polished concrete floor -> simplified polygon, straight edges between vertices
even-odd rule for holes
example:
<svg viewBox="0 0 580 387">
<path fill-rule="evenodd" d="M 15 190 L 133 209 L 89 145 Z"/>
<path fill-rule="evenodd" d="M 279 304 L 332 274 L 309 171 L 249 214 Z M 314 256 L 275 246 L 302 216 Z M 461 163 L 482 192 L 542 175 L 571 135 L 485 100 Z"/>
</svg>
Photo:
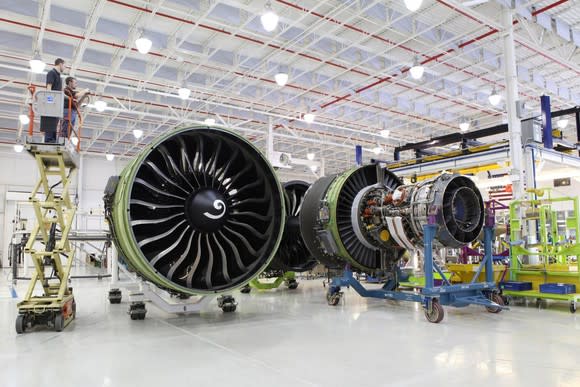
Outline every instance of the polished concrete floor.
<svg viewBox="0 0 580 387">
<path fill-rule="evenodd" d="M 496 315 L 487 313 L 479 307 L 447 308 L 445 320 L 439 325 L 427 323 L 417 304 L 365 299 L 347 289 L 344 304 L 334 307 L 327 306 L 321 280 L 302 280 L 298 290 L 254 291 L 249 295 L 234 293 L 239 304 L 236 313 L 224 314 L 213 302 L 202 313 L 185 317 L 165 314 L 150 304 L 145 321 L 131 321 L 127 314 L 127 302 L 111 306 L 107 300 L 108 280 L 73 280 L 78 307 L 76 320 L 60 334 L 43 328 L 21 335 L 15 334 L 16 301 L 9 297 L 5 274 L 0 272 L 0 387 L 73 386 L 77 387 L 136 386 L 320 386 L 580 386 L 580 315 L 571 315 L 566 304 L 551 304 L 538 310 L 533 302 Z M 26 283 L 20 282 L 17 289 L 19 297 L 23 294 Z"/>
</svg>

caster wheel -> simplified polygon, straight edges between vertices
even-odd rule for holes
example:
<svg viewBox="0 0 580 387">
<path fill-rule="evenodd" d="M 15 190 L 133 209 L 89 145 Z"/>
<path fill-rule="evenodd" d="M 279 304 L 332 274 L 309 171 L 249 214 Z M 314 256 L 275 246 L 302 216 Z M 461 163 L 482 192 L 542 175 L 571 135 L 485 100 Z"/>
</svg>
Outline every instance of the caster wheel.
<svg viewBox="0 0 580 387">
<path fill-rule="evenodd" d="M 294 280 L 295 281 L 291 281 L 288 286 L 288 289 L 293 290 L 297 289 L 298 285 L 298 282 Z"/>
<path fill-rule="evenodd" d="M 338 305 L 341 299 L 341 294 L 338 292 L 331 294 L 327 294 L 327 301 L 330 306 L 334 306 Z"/>
<path fill-rule="evenodd" d="M 223 306 L 222 309 L 224 313 L 230 313 L 235 311 L 237 307 L 235 304 L 227 304 Z"/>
<path fill-rule="evenodd" d="M 577 307 L 576 302 L 572 301 L 570 304 L 570 312 L 572 313 L 576 313 Z"/>
<path fill-rule="evenodd" d="M 131 320 L 144 320 L 147 312 L 145 305 L 143 302 L 134 302 L 129 306 L 129 310 L 128 312 L 130 316 Z"/>
<path fill-rule="evenodd" d="M 431 310 L 426 309 L 424 313 L 427 320 L 432 323 L 439 323 L 443 320 L 444 316 L 444 310 L 442 306 L 440 304 L 438 300 L 435 299 L 431 301 Z"/>
<path fill-rule="evenodd" d="M 249 294 L 251 291 L 251 287 L 248 285 L 245 286 L 239 291 L 244 294 Z"/>
<path fill-rule="evenodd" d="M 511 301 L 511 298 L 509 296 L 505 296 L 501 295 L 501 297 L 504 303 L 504 305 L 510 305 Z"/>
<path fill-rule="evenodd" d="M 133 311 L 135 312 L 131 312 L 130 315 L 131 320 L 144 320 L 146 316 L 146 311 Z"/>
<path fill-rule="evenodd" d="M 501 306 L 505 306 L 504 300 L 502 296 L 496 293 L 494 293 L 488 298 L 492 301 Z M 498 307 L 492 307 L 486 306 L 486 310 L 490 313 L 498 313 L 502 311 L 502 308 Z"/>
<path fill-rule="evenodd" d="M 16 319 L 15 325 L 16 331 L 19 334 L 21 334 L 25 332 L 26 330 L 26 319 L 24 314 L 19 314 Z"/>
<path fill-rule="evenodd" d="M 57 313 L 54 318 L 54 327 L 56 332 L 60 332 L 63 330 L 64 326 L 64 318 L 62 314 L 63 313 Z"/>
<path fill-rule="evenodd" d="M 110 304 L 120 304 L 122 299 L 122 294 L 120 290 L 118 289 L 113 289 L 109 291 L 108 297 Z"/>
</svg>

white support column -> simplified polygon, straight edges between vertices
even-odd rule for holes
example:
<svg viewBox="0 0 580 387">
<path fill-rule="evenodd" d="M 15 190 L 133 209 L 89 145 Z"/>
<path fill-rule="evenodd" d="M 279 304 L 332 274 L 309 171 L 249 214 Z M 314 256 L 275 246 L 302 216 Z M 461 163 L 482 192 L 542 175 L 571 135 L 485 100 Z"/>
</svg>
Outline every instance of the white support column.
<svg viewBox="0 0 580 387">
<path fill-rule="evenodd" d="M 77 182 L 76 193 L 78 200 L 77 210 L 82 209 L 83 209 L 83 205 L 82 200 L 84 185 L 84 164 L 85 158 L 83 154 L 81 154 L 79 158 L 79 163 L 77 171 Z M 78 227 L 78 222 L 77 225 Z"/>
<path fill-rule="evenodd" d="M 110 267 L 111 281 L 110 288 L 115 288 L 116 287 L 119 280 L 118 261 L 118 251 L 114 243 L 113 242 L 111 249 L 112 254 L 111 255 L 111 259 L 109 267 Z"/>
<path fill-rule="evenodd" d="M 268 117 L 268 125 L 267 146 L 267 153 L 266 153 L 268 160 L 273 160 L 274 145 L 273 126 L 272 117 Z"/>
<path fill-rule="evenodd" d="M 86 229 L 86 213 L 83 209 L 82 196 L 83 198 L 84 176 L 84 166 L 85 158 L 83 154 L 80 154 L 78 168 L 76 174 L 77 185 L 76 189 L 77 203 L 77 212 L 75 216 L 74 222 L 75 224 L 74 229 L 77 231 Z M 84 243 L 74 243 L 76 262 L 81 263 L 77 266 L 86 266 L 86 261 L 82 259 L 83 249 Z M 77 265 L 73 262 L 73 267 Z"/>
<path fill-rule="evenodd" d="M 523 154 L 521 132 L 521 122 L 518 116 L 516 107 L 519 98 L 518 89 L 516 61 L 515 51 L 513 21 L 513 10 L 509 8 L 502 8 L 502 25 L 504 29 L 502 32 L 504 55 L 503 61 L 506 81 L 506 100 L 508 119 L 511 167 L 510 175 L 513 183 L 513 191 L 514 199 L 520 199 L 524 197 L 524 187 Z"/>
</svg>

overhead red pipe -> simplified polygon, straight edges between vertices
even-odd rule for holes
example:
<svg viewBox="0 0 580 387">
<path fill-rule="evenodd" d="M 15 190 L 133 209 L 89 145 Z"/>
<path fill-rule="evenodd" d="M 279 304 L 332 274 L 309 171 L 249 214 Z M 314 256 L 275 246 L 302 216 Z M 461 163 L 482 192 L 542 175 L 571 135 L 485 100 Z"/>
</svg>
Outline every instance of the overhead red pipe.
<svg viewBox="0 0 580 387">
<path fill-rule="evenodd" d="M 413 53 L 421 55 L 427 59 L 420 63 L 425 64 L 438 59 L 447 54 L 454 51 L 453 49 L 447 50 L 446 52 L 430 57 L 418 51 L 390 40 L 382 37 L 379 35 L 369 33 L 359 28 L 326 16 L 289 2 L 284 0 L 277 0 L 277 2 L 327 20 L 344 27 L 371 37 Z M 392 79 L 398 75 L 394 73 L 392 76 L 381 78 L 376 82 L 374 83 L 356 90 L 356 94 L 373 87 Z M 326 107 L 343 100 L 351 94 L 336 99 L 329 103 L 322 105 L 322 108 Z M 442 64 L 455 70 L 465 72 L 464 70 L 448 63 L 442 63 Z M 485 34 L 472 40 L 469 44 L 489 36 Z M 467 73 L 471 76 L 474 76 L 478 78 L 495 84 L 496 83 L 471 73 Z M 402 73 L 408 72 L 408 68 L 402 70 Z M 462 47 L 469 45 L 465 44 Z"/>
<path fill-rule="evenodd" d="M 197 26 L 217 32 L 236 37 L 259 44 L 298 55 L 317 62 L 326 64 L 368 77 L 375 77 L 381 81 L 375 84 L 383 83 L 387 79 L 382 79 L 377 76 L 355 69 L 350 69 L 347 67 L 333 62 L 327 61 L 305 53 L 298 53 L 293 50 L 284 48 L 271 43 L 266 44 L 265 42 L 240 34 L 235 34 L 223 29 L 220 29 L 175 16 L 160 12 L 157 12 L 156 15 L 178 21 L 188 24 Z M 152 11 L 146 8 L 141 7 L 118 0 L 108 0 L 109 2 L 150 14 Z M 457 101 L 454 101 L 454 104 L 464 106 L 471 109 L 476 110 L 490 114 L 497 115 L 499 114 L 491 110 L 486 110 Z M 436 98 L 440 98 L 440 96 L 419 89 L 415 89 L 419 92 L 423 94 L 432 96 Z M 344 101 L 349 95 L 341 97 L 337 97 Z M 411 89 L 411 87 L 404 85 L 398 85 L 401 87 Z M 346 100 L 350 102 L 355 102 L 348 99 Z M 404 72 L 409 71 L 406 68 Z M 356 27 L 351 27 L 356 30 Z"/>
<path fill-rule="evenodd" d="M 467 14 L 463 11 L 452 5 L 443 0 L 437 0 L 438 2 L 463 15 L 466 16 L 482 25 L 484 25 L 492 29 L 487 33 L 489 37 L 490 36 L 500 31 L 488 25 L 482 21 Z M 565 63 L 561 62 L 554 58 L 548 56 L 540 52 L 535 48 L 520 42 L 517 43 L 542 56 L 561 66 L 573 71 L 580 76 L 580 73 Z M 567 0 L 559 0 L 555 2 L 532 12 L 532 16 L 536 16 L 546 11 L 554 8 L 569 1 Z M 519 24 L 518 20 L 514 20 L 513 25 Z"/>
<path fill-rule="evenodd" d="M 390 112 L 399 115 L 409 117 L 430 123 L 448 127 L 451 128 L 455 128 L 453 126 L 423 117 L 409 114 L 397 111 L 387 108 L 366 103 L 359 101 L 349 101 L 354 104 L 365 107 L 377 109 L 377 110 Z M 274 83 L 274 80 L 266 79 L 254 76 L 249 76 L 239 72 L 235 72 L 236 75 L 247 77 L 270 83 Z M 80 68 L 76 70 L 83 72 L 100 75 L 108 75 L 104 73 L 86 69 Z M 141 80 L 122 76 L 114 76 L 117 78 L 139 83 Z M 317 94 L 329 97 L 334 97 L 330 94 L 317 91 L 311 91 Z M 289 86 L 289 87 L 308 92 L 308 89 L 293 85 Z M 345 125 L 357 125 L 350 122 L 346 122 L 338 120 L 334 120 Z M 149 82 L 150 84 L 161 87 L 165 87 L 168 85 L 151 82 Z M 272 106 L 257 103 L 254 105 L 260 105 L 272 109 Z M 0 21 L 11 23 L 12 21 L 0 18 Z M 31 26 L 24 23 L 16 22 L 25 26 Z M 454 101 L 450 101 L 455 104 L 461 104 L 461 103 Z M 55 35 L 59 33 L 58 31 L 54 31 Z M 0 54 L 0 56 L 5 56 L 7 55 Z M 438 98 L 445 99 L 445 97 L 440 97 Z M 212 68 L 211 66 L 207 66 L 205 67 Z M 246 102 L 241 100 L 237 101 Z M 184 63 L 190 63 L 189 61 Z M 232 100 L 236 100 L 233 97 Z M 291 123 L 294 120 L 290 120 Z"/>
<path fill-rule="evenodd" d="M 137 9 L 141 11 L 151 13 L 151 11 L 144 8 L 125 3 L 115 0 L 109 0 L 110 2 L 126 6 Z M 567 2 L 567 0 L 560 0 L 533 13 L 536 15 L 563 3 Z M 497 30 L 492 30 L 487 33 L 468 42 L 462 44 L 460 47 L 463 47 L 476 41 L 480 40 L 497 32 Z M 371 85 L 358 89 L 356 93 L 359 93 L 386 81 L 393 77 L 388 77 L 379 80 Z M 158 13 L 159 15 L 190 24 L 197 24 L 188 20 L 163 13 Z M 81 39 L 84 39 L 84 37 L 50 29 L 47 29 L 47 31 Z M 102 41 L 95 39 L 90 39 L 92 41 L 120 48 L 125 48 L 125 46 L 113 43 Z M 218 29 L 213 27 L 199 24 L 200 27 L 231 35 L 231 33 L 222 29 Z M 424 64 L 437 59 L 446 54 L 455 51 L 451 49 L 446 52 L 430 58 L 422 62 Z M 234 36 L 261 44 L 265 42 L 238 34 L 233 34 Z M 304 54 L 307 58 L 333 65 L 332 63 Z M 375 37 L 377 36 L 367 33 L 358 28 L 349 26 L 350 29 Z M 291 50 L 285 49 L 275 45 L 269 44 L 269 46 L 291 52 L 296 53 Z M 18 22 L 14 23 L 38 29 L 39 27 Z M 340 97 L 336 102 L 346 99 L 349 95 Z M 330 18 L 325 19 L 345 25 Z M 152 55 L 163 56 L 162 54 L 152 53 Z M 368 74 L 357 71 L 355 71 L 364 75 L 369 76 Z M 0 19 L 1 21 L 14 22 L 4 19 Z M 346 69 L 346 66 L 338 65 L 339 66 Z M 384 41 L 389 41 L 382 38 L 380 39 Z M 444 4 L 444 1 L 437 0 Z M 409 70 L 404 69 L 403 73 Z M 355 103 L 358 101 L 350 101 Z M 329 104 L 324 105 L 329 107 Z M 312 13 L 317 16 L 318 14 Z"/>
<path fill-rule="evenodd" d="M 260 44 L 265 44 L 264 42 L 239 34 L 232 34 L 231 32 L 195 22 L 182 18 L 159 12 L 158 15 L 188 24 L 195 25 L 218 32 L 244 39 Z M 385 78 L 380 78 L 374 83 L 358 89 L 354 92 L 359 93 L 385 82 L 397 76 L 399 74 L 395 74 Z M 144 12 L 149 13 L 153 12 L 145 8 L 130 4 L 117 0 L 107 0 L 110 2 Z M 358 28 L 337 21 L 331 18 L 324 17 L 326 19 L 367 35 L 377 38 L 379 36 L 367 33 Z M 332 65 L 336 65 L 347 70 L 345 66 L 340 65 L 311 56 L 311 55 L 300 53 L 298 54 L 312 60 Z M 350 94 L 335 98 L 335 100 L 323 105 L 322 108 L 329 106 L 343 100 L 356 103 L 358 101 L 352 101 L 347 98 L 352 95 Z M 427 59 L 421 63 L 425 64 L 438 59 L 442 56 L 454 51 L 454 49 L 450 49 L 443 53 Z M 495 33 L 497 30 L 487 33 L 468 42 L 462 44 L 461 48 Z M 125 48 L 125 46 L 95 39 L 90 39 L 92 41 L 120 48 Z M 83 40 L 83 36 L 65 33 L 47 28 L 47 32 L 60 33 Z M 561 0 L 534 13 L 537 14 L 567 1 L 568 0 Z M 457 101 L 451 101 L 455 104 L 461 105 L 481 111 L 486 111 Z M 285 49 L 269 43 L 268 46 L 289 52 L 296 53 L 293 50 Z M 366 76 L 371 75 L 354 69 L 349 69 Z M 41 27 L 24 24 L 26 23 L 17 23 L 38 29 Z M 420 93 L 431 95 L 430 93 L 417 89 Z M 296 8 L 307 12 L 305 8 L 294 6 Z M 149 53 L 160 57 L 164 55 L 157 53 Z M 310 12 L 316 16 L 323 17 L 321 14 Z M 380 39 L 393 44 L 395 43 L 384 39 Z M 280 2 L 293 6 L 292 4 L 282 1 Z M 13 22 L 5 19 L 0 19 L 1 21 Z M 408 72 L 408 69 L 403 69 L 402 73 Z M 398 85 L 401 87 L 411 88 L 403 85 Z M 442 96 L 434 95 L 438 99 Z M 471 73 L 472 77 L 477 75 Z M 447 4 L 439 0 L 443 4 Z M 456 9 L 452 5 L 451 8 Z M 492 114 L 497 115 L 497 113 Z"/>
<path fill-rule="evenodd" d="M 294 4 L 288 2 L 284 0 L 277 0 L 277 2 L 284 4 L 296 9 L 303 11 L 353 30 L 383 41 L 393 45 L 397 44 L 374 34 L 363 31 L 359 28 L 338 21 Z M 399 74 L 393 74 L 390 76 L 384 77 L 370 84 L 355 90 L 357 94 L 367 90 L 392 79 Z M 493 29 L 470 40 L 459 45 L 459 49 L 467 46 L 497 33 L 498 29 Z M 426 64 L 437 60 L 446 55 L 455 51 L 453 48 L 441 53 L 421 61 L 421 64 Z M 560 0 L 533 12 L 534 16 L 553 8 L 568 1 L 569 0 Z M 481 21 L 469 15 L 456 7 L 441 0 L 436 0 L 439 2 L 469 18 L 483 24 Z M 321 106 L 321 110 L 336 103 L 345 100 L 353 94 L 349 93 L 333 100 Z M 419 52 L 399 44 L 398 46 L 419 55 Z M 410 69 L 406 68 L 401 71 L 402 75 Z M 524 45 L 526 47 L 533 50 L 530 46 Z M 450 64 L 442 63 L 447 66 L 451 66 Z M 518 22 L 514 20 L 514 25 Z M 471 76 L 476 76 L 472 72 Z M 425 53 L 421 55 L 426 57 Z M 494 84 L 495 82 L 488 81 Z M 558 63 L 562 65 L 559 61 Z"/>
<path fill-rule="evenodd" d="M 157 15 L 193 25 L 197 25 L 203 28 L 248 40 L 260 44 L 266 44 L 256 39 L 250 38 L 240 34 L 232 34 L 231 32 L 191 21 L 186 19 L 159 12 L 158 11 Z M 377 81 L 371 84 L 355 90 L 357 94 L 383 83 L 399 75 L 394 73 L 392 76 L 381 78 Z M 371 107 L 371 105 L 347 99 L 352 94 L 347 94 L 337 98 L 329 103 L 323 105 L 323 108 L 331 105 L 340 101 L 345 100 L 364 106 Z M 110 2 L 151 14 L 151 10 L 116 0 L 107 0 Z M 51 29 L 45 29 L 50 32 L 61 34 L 79 39 L 84 39 L 82 35 L 77 35 Z M 436 95 L 433 95 L 437 98 L 444 99 L 453 103 L 481 111 L 486 111 L 457 101 L 452 101 L 447 98 Z M 91 41 L 119 48 L 126 48 L 125 46 L 118 44 L 95 39 L 90 39 Z M 496 32 L 497 30 L 487 33 L 468 42 L 461 44 L 462 48 L 474 42 L 482 39 Z M 453 48 L 443 53 L 433 57 L 428 58 L 421 63 L 425 64 L 437 59 L 446 54 L 455 51 Z M 332 62 L 322 60 L 311 55 L 299 53 L 303 56 L 315 61 L 333 65 Z M 269 43 L 271 47 L 295 53 L 293 50 L 285 49 Z M 39 29 L 40 27 L 17 22 L 18 24 Z M 151 55 L 162 57 L 164 55 L 150 51 Z M 354 72 L 367 76 L 371 75 L 357 70 Z M 416 90 L 421 93 L 431 95 L 431 93 L 418 89 Z M 361 29 L 347 25 L 351 29 L 364 32 Z M 325 18 L 339 24 L 345 25 L 330 18 Z M 273 83 L 271 80 L 260 79 L 260 80 Z M 409 69 L 403 69 L 402 73 L 406 73 Z M 342 68 L 346 69 L 345 66 L 334 64 Z M 404 85 L 399 85 L 401 87 L 412 88 Z M 554 5 L 543 8 L 548 9 L 556 5 Z M 558 3 L 564 2 L 568 0 L 561 0 Z M 0 20 L 4 21 L 13 22 L 5 19 Z M 364 33 L 375 37 L 375 35 Z M 314 13 L 317 17 L 320 14 Z M 136 51 L 134 47 L 130 49 Z M 305 8 L 297 7 L 303 10 Z M 301 89 L 307 91 L 306 89 L 300 88 Z M 494 115 L 499 114 L 494 112 Z"/>
<path fill-rule="evenodd" d="M 533 12 L 532 11 L 532 16 L 535 16 L 546 11 L 551 9 L 555 7 L 565 3 L 569 1 L 567 0 L 560 0 L 556 2 L 548 5 Z"/>
<path fill-rule="evenodd" d="M 228 35 L 233 35 L 225 30 L 193 22 L 188 20 L 163 13 L 158 12 L 157 15 L 193 25 L 197 25 L 203 28 L 210 29 L 213 31 L 224 33 Z M 108 0 L 109 2 L 124 6 L 147 13 L 152 13 L 152 11 L 145 8 L 126 3 L 116 0 Z M 63 32 L 63 31 L 45 28 L 45 31 L 78 39 L 83 40 L 85 36 Z M 27 27 L 39 30 L 39 26 L 2 18 L 0 18 L 0 21 Z M 118 48 L 128 48 L 123 45 L 92 38 L 91 37 L 90 41 Z M 302 56 L 312 60 L 341 67 L 343 69 L 347 69 L 347 67 L 323 60 L 307 54 L 299 54 Z M 255 42 L 259 44 L 265 44 L 264 42 L 246 37 L 240 34 L 233 34 L 234 36 Z M 457 101 L 453 101 L 454 104 L 462 105 L 475 110 L 484 111 L 484 110 Z M 274 48 L 284 50 L 295 54 L 294 50 L 285 49 L 273 44 L 268 45 Z M 366 76 L 372 75 L 353 69 L 353 72 Z M 149 52 L 150 55 L 161 57 L 165 56 L 159 53 Z M 347 98 L 350 95 L 346 95 L 331 103 L 331 104 Z M 361 103 L 357 101 L 349 101 L 367 107 L 371 105 Z M 422 93 L 430 95 L 430 93 L 420 90 L 416 90 Z M 260 79 L 260 80 L 275 83 L 270 80 Z M 408 86 L 400 85 L 401 87 L 411 89 Z M 374 84 L 375 85 L 384 82 L 382 79 L 381 81 Z M 299 88 L 305 91 L 309 91 L 307 89 Z M 136 51 L 135 47 L 130 49 Z M 364 88 L 358 92 L 364 91 Z M 497 115 L 496 112 L 491 114 Z M 438 98 L 442 97 L 434 95 Z M 324 94 L 319 92 L 317 94 Z M 401 115 L 407 115 L 403 113 Z"/>
<path fill-rule="evenodd" d="M 131 101 L 138 104 L 142 104 L 157 107 L 166 108 L 171 105 L 162 104 L 149 101 L 139 100 L 132 98 Z M 188 108 L 183 109 L 177 107 L 173 107 L 189 113 L 196 112 L 194 113 L 209 114 L 211 113 L 209 111 L 195 110 Z M 245 117 L 241 117 L 227 114 L 219 114 L 225 118 L 229 118 L 240 121 L 248 121 Z M 291 129 L 298 132 L 302 132 L 320 134 L 320 133 L 313 130 L 295 127 L 291 127 Z M 347 136 L 344 136 L 329 132 L 324 134 L 334 138 L 344 140 L 351 138 Z M 29 84 L 25 82 L 17 81 L 13 81 L 12 84 L 33 87 L 39 87 L 40 85 Z M 253 119 L 248 122 L 260 124 L 267 124 L 266 122 Z M 112 96 L 103 95 L 102 97 L 106 99 L 115 100 Z M 142 122 L 158 123 L 155 121 L 143 119 Z M 120 117 L 121 119 L 132 118 L 124 116 L 121 111 Z M 365 140 L 360 141 L 371 144 L 375 142 Z M 9 80 L 0 78 L 0 81 L 5 82 Z M 207 93 L 203 93 L 208 96 L 214 96 Z M 277 127 L 281 127 L 279 124 Z"/>
</svg>

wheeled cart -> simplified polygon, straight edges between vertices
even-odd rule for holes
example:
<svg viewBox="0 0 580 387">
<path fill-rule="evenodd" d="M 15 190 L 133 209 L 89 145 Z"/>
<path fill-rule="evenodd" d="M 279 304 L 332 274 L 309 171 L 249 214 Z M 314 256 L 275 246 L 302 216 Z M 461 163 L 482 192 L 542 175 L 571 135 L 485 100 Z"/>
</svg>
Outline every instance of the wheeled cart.
<svg viewBox="0 0 580 387">
<path fill-rule="evenodd" d="M 443 304 L 455 307 L 464 307 L 472 304 L 484 306 L 489 313 L 497 313 L 506 308 L 493 277 L 492 254 L 493 221 L 484 227 L 485 255 L 479 266 L 477 272 L 470 283 L 452 285 L 441 269 L 433 260 L 433 242 L 438 226 L 434 224 L 427 224 L 423 226 L 424 236 L 424 256 L 425 286 L 415 292 L 397 290 L 399 280 L 405 280 L 400 272 L 397 273 L 398 280 L 388 281 L 381 289 L 366 289 L 359 281 L 355 279 L 349 267 L 344 270 L 343 275 L 332 279 L 327 294 L 328 305 L 337 306 L 343 296 L 342 287 L 350 287 L 363 297 L 419 302 L 423 305 L 425 316 L 429 322 L 438 323 L 444 319 L 444 311 Z M 434 271 L 439 273 L 444 283 L 440 286 L 434 286 Z M 485 282 L 476 282 L 481 271 L 485 271 Z"/>
</svg>

